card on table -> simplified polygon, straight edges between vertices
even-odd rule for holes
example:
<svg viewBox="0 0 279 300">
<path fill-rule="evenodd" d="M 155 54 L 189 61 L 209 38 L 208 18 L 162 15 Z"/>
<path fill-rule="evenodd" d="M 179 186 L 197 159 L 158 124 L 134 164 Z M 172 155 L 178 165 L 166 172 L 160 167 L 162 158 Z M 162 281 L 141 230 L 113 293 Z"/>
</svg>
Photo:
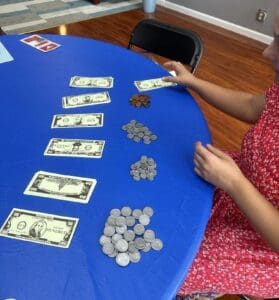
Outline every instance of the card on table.
<svg viewBox="0 0 279 300">
<path fill-rule="evenodd" d="M 32 35 L 19 40 L 26 44 L 39 50 L 44 52 L 48 52 L 57 48 L 61 46 L 61 45 L 51 41 L 39 35 Z"/>
<path fill-rule="evenodd" d="M 71 77 L 69 86 L 71 87 L 86 88 L 111 88 L 113 87 L 114 79 L 113 77 L 86 77 L 78 76 L 74 76 L 72 77 Z"/>
<path fill-rule="evenodd" d="M 14 207 L 0 229 L 0 235 L 8 238 L 22 240 L 52 246 L 65 248 L 69 248 L 70 244 L 78 223 L 79 219 L 34 211 L 15 208 Z"/>
<path fill-rule="evenodd" d="M 88 203 L 93 192 L 97 182 L 96 179 L 65 175 L 61 174 L 47 172 L 41 171 L 37 171 L 34 175 L 24 192 L 24 194 L 55 199 L 81 203 L 85 204 Z"/>
<path fill-rule="evenodd" d="M 155 79 L 151 79 L 139 81 L 134 81 L 134 83 L 137 88 L 140 92 L 145 91 L 147 91 L 161 88 L 173 86 L 174 86 L 178 85 L 175 83 L 163 81 L 162 78 L 153 78 Z"/>
<path fill-rule="evenodd" d="M 111 101 L 110 97 L 108 92 L 101 92 L 99 93 L 95 93 L 76 95 L 70 96 L 66 96 L 62 97 L 62 107 L 65 108 L 72 108 L 85 106 L 103 104 L 110 103 Z"/>
<path fill-rule="evenodd" d="M 104 115 L 103 113 L 87 113 L 85 114 L 60 114 L 54 115 L 51 126 L 51 128 L 70 128 L 89 127 L 103 127 Z"/>
<path fill-rule="evenodd" d="M 52 138 L 46 148 L 44 155 L 49 156 L 60 156 L 73 157 L 96 158 L 101 158 L 105 143 L 105 140 L 92 140 L 76 139 L 72 139 Z"/>
</svg>

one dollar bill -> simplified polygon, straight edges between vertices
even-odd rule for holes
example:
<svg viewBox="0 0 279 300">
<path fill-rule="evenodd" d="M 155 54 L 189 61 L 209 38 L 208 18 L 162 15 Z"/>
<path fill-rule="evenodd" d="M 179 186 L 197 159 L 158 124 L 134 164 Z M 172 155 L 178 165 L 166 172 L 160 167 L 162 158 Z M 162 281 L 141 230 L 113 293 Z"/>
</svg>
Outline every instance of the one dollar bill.
<svg viewBox="0 0 279 300">
<path fill-rule="evenodd" d="M 57 156 L 68 156 L 75 157 L 96 158 L 101 158 L 105 143 L 105 140 L 94 140 L 72 139 L 52 138 L 46 148 L 44 155 Z"/>
<path fill-rule="evenodd" d="M 142 92 L 143 91 L 147 91 L 161 88 L 173 86 L 174 86 L 178 85 L 175 83 L 163 81 L 162 78 L 153 78 L 155 79 L 151 79 L 139 81 L 135 81 L 134 83 L 138 90 Z"/>
<path fill-rule="evenodd" d="M 93 93 L 76 95 L 70 96 L 66 96 L 62 97 L 62 107 L 68 109 L 66 108 L 71 108 L 87 106 L 94 105 L 110 103 L 111 101 L 110 97 L 108 92 L 102 92 L 98 93 Z"/>
<path fill-rule="evenodd" d="M 112 88 L 114 80 L 113 77 L 90 77 L 72 76 L 70 80 L 70 87 L 87 88 Z"/>
<path fill-rule="evenodd" d="M 79 219 L 56 215 L 14 208 L 5 221 L 0 230 L 0 235 L 8 238 L 21 240 L 38 243 L 46 245 L 65 248 L 69 247 L 78 223 Z"/>
<path fill-rule="evenodd" d="M 24 192 L 24 194 L 29 195 L 42 197 L 51 198 L 68 201 L 81 203 L 85 204 L 88 203 L 91 196 L 97 183 L 96 179 L 65 175 L 61 174 L 47 172 L 41 171 L 37 171 L 34 175 Z"/>
<path fill-rule="evenodd" d="M 101 127 L 103 126 L 104 114 L 102 113 L 87 113 L 85 114 L 62 114 L 54 115 L 51 126 L 51 128 L 70 128 L 89 127 Z"/>
</svg>

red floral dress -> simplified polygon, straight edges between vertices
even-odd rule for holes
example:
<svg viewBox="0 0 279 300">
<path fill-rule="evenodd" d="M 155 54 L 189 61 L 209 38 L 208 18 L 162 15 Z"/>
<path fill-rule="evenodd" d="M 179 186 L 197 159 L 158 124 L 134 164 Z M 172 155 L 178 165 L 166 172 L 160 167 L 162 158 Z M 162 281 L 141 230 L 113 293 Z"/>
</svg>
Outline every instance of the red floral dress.
<svg viewBox="0 0 279 300">
<path fill-rule="evenodd" d="M 252 227 L 233 201 L 224 191 L 217 189 L 215 196 L 211 217 L 207 226 L 204 238 L 199 251 L 188 274 L 178 294 L 183 295 L 198 292 L 212 292 L 230 294 L 244 294 L 267 298 L 279 297 L 279 255 L 269 247 Z M 245 137 L 242 144 L 241 152 L 233 156 L 243 173 L 254 185 L 273 205 L 279 209 L 279 85 L 273 84 L 266 92 L 266 105 L 264 110 L 256 124 L 250 128 Z"/>
</svg>

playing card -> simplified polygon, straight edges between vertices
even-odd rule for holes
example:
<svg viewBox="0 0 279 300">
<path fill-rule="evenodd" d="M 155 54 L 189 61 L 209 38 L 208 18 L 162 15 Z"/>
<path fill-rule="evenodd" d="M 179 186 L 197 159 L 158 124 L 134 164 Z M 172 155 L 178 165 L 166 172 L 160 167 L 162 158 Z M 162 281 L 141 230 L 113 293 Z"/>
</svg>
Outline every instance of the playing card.
<svg viewBox="0 0 279 300">
<path fill-rule="evenodd" d="M 69 96 L 62 97 L 62 107 L 65 108 L 72 108 L 85 106 L 103 104 L 112 102 L 111 101 L 111 100 L 108 92 L 102 92 L 98 93 L 94 93 L 77 95 Z"/>
<path fill-rule="evenodd" d="M 114 80 L 113 77 L 90 77 L 72 76 L 70 80 L 70 87 L 87 88 L 112 88 Z"/>
<path fill-rule="evenodd" d="M 104 114 L 102 113 L 89 113 L 87 114 L 62 114 L 54 115 L 52 123 L 51 128 L 69 128 L 88 127 L 101 127 L 103 126 Z"/>
<path fill-rule="evenodd" d="M 55 43 L 39 35 L 32 35 L 19 40 L 26 44 L 39 50 L 44 52 L 48 52 L 57 48 L 61 45 L 56 43 Z"/>
<path fill-rule="evenodd" d="M 92 140 L 72 139 L 68 139 L 54 138 L 50 140 L 50 141 L 45 150 L 44 155 L 57 156 L 63 156 L 93 158 L 101 158 L 105 143 L 105 140 Z"/>
<path fill-rule="evenodd" d="M 34 175 L 24 192 L 24 194 L 42 197 L 59 199 L 73 202 L 77 202 L 85 204 L 88 203 L 90 198 L 97 183 L 96 179 L 72 176 L 41 171 L 37 171 Z"/>
<path fill-rule="evenodd" d="M 175 83 L 163 81 L 162 78 L 154 78 L 156 79 L 151 79 L 139 81 L 134 81 L 134 83 L 138 90 L 142 92 L 143 91 L 153 90 L 156 89 L 173 86 L 174 86 L 178 85 Z"/>
<path fill-rule="evenodd" d="M 74 218 L 44 213 L 33 211 L 13 208 L 8 217 L 5 221 L 0 230 L 0 235 L 8 238 L 21 240 L 38 243 L 51 246 L 67 248 L 69 247 L 79 220 L 78 218 Z"/>
</svg>

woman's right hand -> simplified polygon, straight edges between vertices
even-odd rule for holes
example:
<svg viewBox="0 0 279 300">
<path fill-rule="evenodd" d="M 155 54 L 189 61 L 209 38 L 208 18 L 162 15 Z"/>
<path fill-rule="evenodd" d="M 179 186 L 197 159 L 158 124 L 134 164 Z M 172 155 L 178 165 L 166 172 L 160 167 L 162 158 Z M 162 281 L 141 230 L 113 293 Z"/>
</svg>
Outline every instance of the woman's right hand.
<svg viewBox="0 0 279 300">
<path fill-rule="evenodd" d="M 163 64 L 163 65 L 167 70 L 171 71 L 175 71 L 176 75 L 177 76 L 169 76 L 163 77 L 163 80 L 169 82 L 173 82 L 190 87 L 193 81 L 197 79 L 193 74 L 184 67 L 182 63 L 174 61 L 169 61 Z"/>
</svg>

